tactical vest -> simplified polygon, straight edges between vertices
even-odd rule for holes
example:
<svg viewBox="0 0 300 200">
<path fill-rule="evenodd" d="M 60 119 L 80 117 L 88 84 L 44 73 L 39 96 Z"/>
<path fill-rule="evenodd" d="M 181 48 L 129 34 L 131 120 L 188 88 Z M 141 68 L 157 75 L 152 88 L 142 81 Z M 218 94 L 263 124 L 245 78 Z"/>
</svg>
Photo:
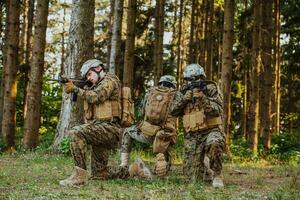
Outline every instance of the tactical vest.
<svg viewBox="0 0 300 200">
<path fill-rule="evenodd" d="M 204 109 L 201 105 L 198 104 L 188 103 L 184 110 L 183 121 L 183 125 L 187 133 L 188 132 L 195 132 L 202 131 L 215 127 L 222 124 L 222 119 L 220 116 L 216 117 L 212 117 L 205 114 Z M 216 86 L 217 87 L 216 83 L 214 83 Z"/>
<path fill-rule="evenodd" d="M 166 125 L 169 110 L 171 104 L 174 98 L 176 92 L 175 90 L 165 89 L 157 87 L 152 87 L 149 92 L 149 94 L 146 105 L 145 106 L 145 112 L 144 119 L 140 125 L 138 126 L 143 133 L 148 136 L 154 136 L 157 132 L 158 130 L 163 129 Z M 169 123 L 167 125 L 170 126 Z"/>
<path fill-rule="evenodd" d="M 84 105 L 85 117 L 88 120 L 96 119 L 101 120 L 110 120 L 114 118 L 115 117 L 121 119 L 122 110 L 121 109 L 121 87 L 119 79 L 114 75 L 110 73 L 107 73 L 104 78 L 99 84 L 101 84 L 106 81 L 114 82 L 118 86 L 114 90 L 109 98 L 110 99 L 105 100 L 105 101 L 98 104 L 92 103 L 94 104 L 90 104 L 86 101 L 84 101 Z"/>
</svg>

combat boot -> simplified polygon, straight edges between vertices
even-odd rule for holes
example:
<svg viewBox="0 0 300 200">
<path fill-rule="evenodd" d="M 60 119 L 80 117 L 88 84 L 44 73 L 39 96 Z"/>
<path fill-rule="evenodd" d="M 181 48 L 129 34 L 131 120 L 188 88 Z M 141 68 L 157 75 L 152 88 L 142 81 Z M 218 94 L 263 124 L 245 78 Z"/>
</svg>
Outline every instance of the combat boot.
<svg viewBox="0 0 300 200">
<path fill-rule="evenodd" d="M 213 180 L 212 182 L 212 186 L 216 188 L 220 188 L 225 186 L 224 185 L 221 175 L 216 175 Z"/>
<path fill-rule="evenodd" d="M 92 175 L 90 179 L 95 180 L 105 180 L 111 178 L 111 174 L 107 167 L 104 168 L 93 173 L 92 174 Z"/>
<path fill-rule="evenodd" d="M 203 162 L 204 167 L 203 180 L 209 182 L 211 182 L 212 181 L 214 176 L 214 172 L 210 167 L 210 160 L 208 156 L 205 156 Z"/>
<path fill-rule="evenodd" d="M 85 170 L 79 167 L 75 166 L 75 167 L 74 171 L 70 177 L 64 180 L 62 180 L 58 183 L 63 186 L 67 186 L 82 185 L 86 183 L 87 179 L 87 170 Z"/>
<path fill-rule="evenodd" d="M 151 172 L 146 166 L 142 159 L 138 158 L 134 163 L 129 166 L 129 171 L 128 169 L 130 176 L 137 176 L 142 178 L 151 179 L 152 179 L 152 174 Z"/>
<path fill-rule="evenodd" d="M 167 173 L 167 167 L 168 165 L 165 159 L 165 157 L 163 153 L 160 153 L 156 155 L 156 159 L 155 172 L 158 177 L 162 177 L 166 175 Z"/>
</svg>

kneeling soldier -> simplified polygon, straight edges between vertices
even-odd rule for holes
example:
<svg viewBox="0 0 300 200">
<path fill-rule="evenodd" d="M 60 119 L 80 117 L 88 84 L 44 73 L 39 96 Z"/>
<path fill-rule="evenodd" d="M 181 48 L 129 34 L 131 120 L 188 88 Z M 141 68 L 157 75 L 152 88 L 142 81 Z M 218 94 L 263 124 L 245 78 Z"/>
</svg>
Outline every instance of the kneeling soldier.
<svg viewBox="0 0 300 200">
<path fill-rule="evenodd" d="M 206 77 L 204 70 L 199 64 L 190 64 L 184 69 L 183 74 L 184 77 L 187 82 L 182 91 L 184 95 L 179 104 L 174 107 L 172 115 L 180 115 L 183 111 L 183 125 L 185 129 L 184 150 L 184 156 L 183 171 L 187 180 L 203 179 L 206 181 L 212 181 L 212 185 L 215 187 L 223 187 L 223 182 L 221 177 L 222 163 L 222 157 L 224 149 L 225 139 L 222 126 L 222 121 L 221 117 L 223 112 L 223 104 L 222 95 L 216 83 L 212 81 L 208 81 L 204 80 Z"/>
<path fill-rule="evenodd" d="M 91 162 L 91 178 L 98 179 L 105 179 L 109 177 L 110 173 L 107 165 L 110 148 L 116 148 L 119 140 L 120 125 L 119 124 L 121 113 L 121 84 L 117 76 L 110 73 L 106 73 L 102 64 L 99 60 L 93 59 L 85 62 L 81 69 L 82 76 L 92 83 L 92 86 L 86 86 L 82 89 L 77 87 L 71 82 L 66 83 L 64 88 L 66 93 L 74 92 L 81 98 L 84 100 L 85 119 L 86 123 L 81 125 L 76 126 L 69 130 L 68 134 L 71 138 L 71 151 L 75 166 L 73 174 L 67 179 L 60 181 L 60 185 L 80 185 L 86 183 L 88 177 L 87 176 L 86 151 L 87 145 L 91 145 L 92 149 Z"/>
<path fill-rule="evenodd" d="M 158 85 L 150 88 L 143 99 L 140 112 L 142 112 L 143 120 L 136 125 L 126 128 L 123 133 L 121 148 L 121 166 L 126 167 L 128 166 L 129 153 L 131 152 L 132 139 L 149 144 L 153 144 L 153 151 L 156 155 L 156 163 L 154 171 L 157 176 L 162 177 L 166 175 L 171 165 L 171 145 L 175 144 L 177 135 L 175 126 L 176 118 L 170 115 L 170 111 L 173 109 L 174 101 L 177 101 L 181 95 L 176 89 L 177 84 L 175 78 L 169 75 L 165 75 L 160 78 Z"/>
</svg>

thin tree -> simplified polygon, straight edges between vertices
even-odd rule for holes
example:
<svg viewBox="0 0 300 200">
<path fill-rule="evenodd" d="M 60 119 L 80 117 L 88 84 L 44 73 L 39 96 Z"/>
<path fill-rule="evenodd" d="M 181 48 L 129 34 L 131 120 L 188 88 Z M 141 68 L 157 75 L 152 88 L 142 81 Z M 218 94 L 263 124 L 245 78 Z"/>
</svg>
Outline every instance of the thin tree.
<svg viewBox="0 0 300 200">
<path fill-rule="evenodd" d="M 71 16 L 71 22 L 69 32 L 68 54 L 66 66 L 62 74 L 69 77 L 80 77 L 80 69 L 83 63 L 87 60 L 93 58 L 93 49 L 91 49 L 94 45 L 93 38 L 94 34 L 95 0 L 73 0 L 73 4 Z M 63 92 L 63 99 L 59 121 L 57 126 L 57 130 L 53 145 L 53 148 L 57 148 L 62 140 L 65 136 L 65 132 L 68 128 L 83 122 L 83 102 L 78 97 L 77 102 L 72 102 L 69 95 Z"/>
<path fill-rule="evenodd" d="M 249 109 L 248 118 L 249 130 L 248 128 L 249 136 L 249 142 L 250 148 L 255 155 L 257 152 L 258 139 L 259 107 L 259 92 L 260 82 L 259 84 L 261 69 L 261 56 L 260 43 L 261 39 L 260 24 L 261 19 L 260 15 L 261 7 L 261 0 L 253 0 L 253 14 L 254 22 L 253 20 L 252 41 L 252 56 L 251 61 L 252 63 L 250 75 L 249 102 Z"/>
<path fill-rule="evenodd" d="M 154 82 L 155 86 L 157 84 L 160 77 L 162 76 L 163 72 L 163 46 L 164 26 L 164 10 L 165 0 L 157 0 L 156 2 L 155 27 L 154 55 Z"/>
<path fill-rule="evenodd" d="M 114 6 L 115 0 L 110 0 L 110 13 L 108 17 L 109 18 L 108 22 L 109 20 L 108 36 L 107 51 L 108 52 L 107 55 L 107 67 L 109 67 L 111 52 L 111 46 L 112 36 L 113 26 L 114 10 Z"/>
<path fill-rule="evenodd" d="M 182 30 L 183 12 L 183 8 L 184 0 L 180 0 L 179 11 L 178 29 L 177 44 L 177 78 L 177 82 L 180 86 L 181 85 L 182 69 L 181 55 L 181 51 L 182 43 L 181 44 L 182 38 Z"/>
<path fill-rule="evenodd" d="M 222 86 L 222 90 L 224 97 L 224 129 L 226 137 L 226 144 L 229 145 L 230 141 L 230 136 L 231 114 L 231 107 L 230 109 L 231 101 L 231 90 L 232 72 L 233 46 L 233 42 L 234 34 L 233 30 L 234 26 L 234 0 L 225 0 L 224 11 L 224 29 L 223 33 L 222 56 L 222 69 L 221 78 Z"/>
<path fill-rule="evenodd" d="M 123 74 L 123 82 L 125 86 L 130 86 L 128 87 L 132 88 L 133 79 L 134 61 L 135 39 L 135 32 L 136 16 L 137 4 L 136 0 L 129 0 L 128 3 L 127 25 L 127 35 L 125 47 L 124 69 Z"/>
<path fill-rule="evenodd" d="M 214 15 L 214 0 L 207 0 L 206 9 L 206 16 L 205 35 L 205 64 L 206 74 L 208 79 L 212 79 L 212 72 L 213 74 L 212 68 L 213 50 L 213 36 L 214 34 L 213 29 L 214 19 L 213 21 Z"/>
<path fill-rule="evenodd" d="M 195 49 L 195 43 L 194 39 L 195 35 L 195 23 L 196 17 L 195 12 L 197 8 L 196 0 L 192 0 L 192 6 L 191 4 L 192 9 L 191 14 L 190 32 L 189 47 L 189 63 L 195 63 L 196 58 L 194 57 L 196 57 L 195 52 L 196 54 Z"/>
<path fill-rule="evenodd" d="M 15 142 L 16 120 L 16 105 L 17 83 L 18 60 L 18 56 L 19 30 L 20 30 L 19 26 L 20 4 L 20 0 L 8 0 L 7 3 L 7 19 L 5 39 L 5 48 L 4 75 L 3 80 L 4 84 L 3 99 L 3 115 L 1 131 L 4 136 L 6 146 L 8 150 L 13 150 L 15 147 Z"/>
<path fill-rule="evenodd" d="M 273 129 L 277 135 L 280 131 L 280 95 L 281 97 L 280 88 L 280 83 L 281 85 L 280 76 L 281 72 L 280 65 L 280 30 L 281 26 L 280 13 L 280 0 L 274 0 L 274 33 L 273 37 L 274 51 L 273 61 L 274 71 L 274 90 L 272 108 L 272 113 L 275 113 Z"/>
<path fill-rule="evenodd" d="M 24 137 L 23 144 L 25 148 L 29 149 L 33 149 L 37 147 L 39 141 L 39 137 L 40 119 L 41 119 L 40 112 L 41 108 L 42 86 L 42 80 L 44 68 L 44 56 L 46 44 L 46 37 L 47 21 L 49 6 L 49 0 L 37 0 L 36 13 L 35 29 L 33 44 L 33 54 L 30 71 L 29 72 L 29 80 L 28 89 L 26 97 L 26 105 L 25 110 L 27 110 L 26 114 L 24 117 Z"/>
<path fill-rule="evenodd" d="M 123 6 L 123 0 L 115 0 L 114 5 L 114 9 L 113 28 L 111 46 L 110 59 L 109 66 L 109 70 L 110 72 L 115 74 L 117 70 L 116 67 L 117 59 L 119 55 L 120 46 L 121 42 L 121 36 L 122 24 Z"/>
</svg>

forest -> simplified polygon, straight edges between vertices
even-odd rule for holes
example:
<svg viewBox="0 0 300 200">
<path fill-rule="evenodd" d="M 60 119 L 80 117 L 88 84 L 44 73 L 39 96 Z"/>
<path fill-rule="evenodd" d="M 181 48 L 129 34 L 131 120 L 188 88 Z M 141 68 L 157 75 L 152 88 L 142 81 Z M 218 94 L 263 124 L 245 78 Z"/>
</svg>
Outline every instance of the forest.
<svg viewBox="0 0 300 200">
<path fill-rule="evenodd" d="M 7 199 L 197 199 L 299 199 L 300 177 L 300 17 L 300 0 L 121 0 L 0 0 L 0 7 L 0 165 L 0 198 Z M 58 80 L 60 76 L 79 79 L 81 66 L 86 60 L 95 58 L 101 60 L 109 72 L 118 76 L 124 86 L 131 87 L 135 108 L 135 124 L 141 119 L 138 107 L 144 95 L 150 87 L 157 84 L 162 75 L 174 75 L 180 89 L 185 82 L 182 73 L 188 64 L 197 63 L 204 68 L 207 78 L 216 82 L 223 93 L 223 124 L 226 141 L 226 150 L 224 158 L 224 177 L 225 189 L 215 190 L 204 184 L 198 183 L 187 185 L 181 180 L 181 166 L 183 158 L 184 130 L 181 117 L 177 119 L 177 140 L 173 150 L 175 164 L 171 174 L 165 180 L 123 180 L 95 181 L 79 189 L 73 188 L 64 189 L 58 186 L 58 180 L 63 178 L 72 167 L 70 148 L 70 138 L 66 134 L 67 130 L 83 122 L 83 101 L 79 100 L 73 102 L 70 95 L 63 90 L 63 85 Z M 134 142 L 133 158 L 141 157 L 148 163 L 154 162 L 152 148 L 141 143 Z M 109 163 L 117 166 L 120 160 L 118 149 L 112 153 Z"/>
</svg>

